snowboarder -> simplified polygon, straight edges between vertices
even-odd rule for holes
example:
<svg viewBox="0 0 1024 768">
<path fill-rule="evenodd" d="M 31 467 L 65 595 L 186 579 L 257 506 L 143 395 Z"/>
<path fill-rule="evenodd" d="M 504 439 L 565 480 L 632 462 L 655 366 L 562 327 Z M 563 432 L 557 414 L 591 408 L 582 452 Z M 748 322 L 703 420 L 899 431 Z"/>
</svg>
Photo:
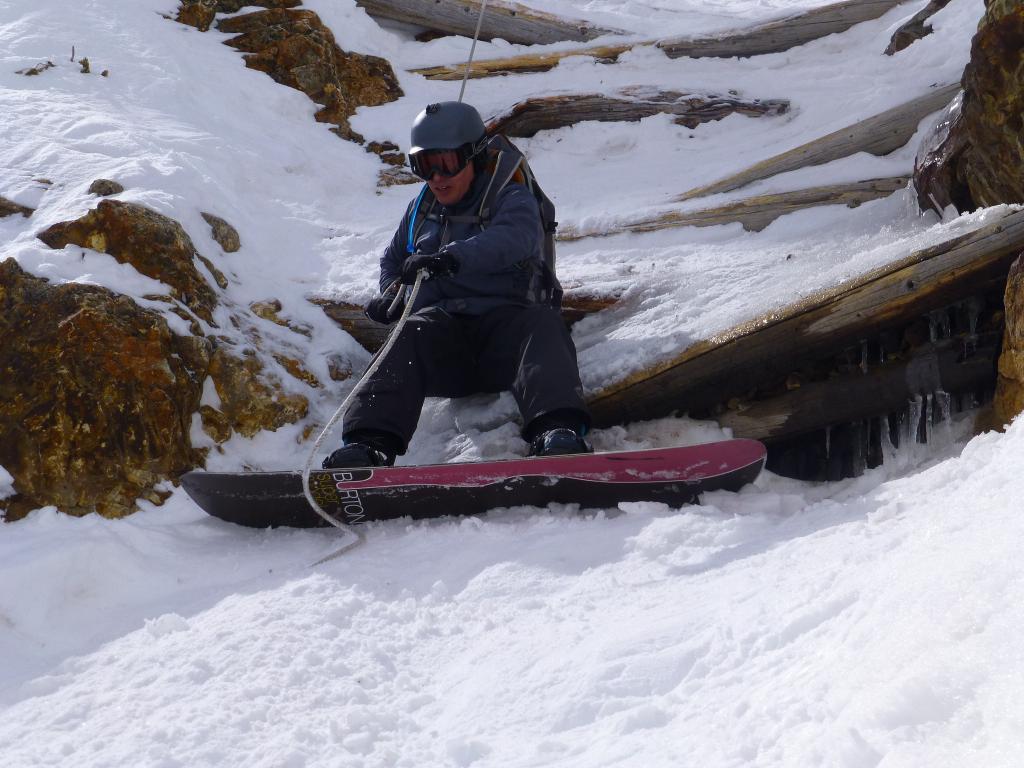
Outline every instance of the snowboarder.
<svg viewBox="0 0 1024 768">
<path fill-rule="evenodd" d="M 459 101 L 431 104 L 417 116 L 411 131 L 410 167 L 427 184 L 410 206 L 380 261 L 380 294 L 365 307 L 367 316 L 380 323 L 394 322 L 402 307 L 389 311 L 398 292 L 413 284 L 420 270 L 427 271 L 406 324 L 380 368 L 363 385 L 345 417 L 342 446 L 323 461 L 324 469 L 392 465 L 396 455 L 404 454 L 416 427 L 425 396 L 460 397 L 482 392 L 512 391 L 524 420 L 523 438 L 530 444 L 530 456 L 546 456 L 592 452 L 585 438 L 591 420 L 583 399 L 575 348 L 557 307 L 560 292 L 545 252 L 545 234 L 539 202 L 520 174 L 499 178 L 510 165 L 494 146 L 515 149 L 504 139 L 496 146 L 476 109 Z"/>
</svg>

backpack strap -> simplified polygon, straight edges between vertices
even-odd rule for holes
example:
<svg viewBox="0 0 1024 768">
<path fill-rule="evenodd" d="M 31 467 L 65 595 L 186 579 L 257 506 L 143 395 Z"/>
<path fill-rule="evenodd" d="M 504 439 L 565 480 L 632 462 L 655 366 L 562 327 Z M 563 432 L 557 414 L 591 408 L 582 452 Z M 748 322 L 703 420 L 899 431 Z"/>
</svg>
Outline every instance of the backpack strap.
<svg viewBox="0 0 1024 768">
<path fill-rule="evenodd" d="M 528 174 L 521 169 L 525 161 L 522 155 L 511 154 L 504 150 L 499 150 L 487 186 L 481 199 L 481 203 L 476 215 L 456 215 L 446 216 L 447 220 L 456 223 L 465 223 L 476 224 L 485 229 L 492 216 L 493 203 L 498 194 L 518 175 L 529 188 Z"/>
<path fill-rule="evenodd" d="M 430 191 L 428 186 L 424 184 L 416 200 L 407 232 L 407 242 L 406 249 L 408 254 L 415 254 L 415 240 L 427 220 L 437 220 L 438 216 L 432 212 L 436 202 L 436 198 Z"/>
</svg>

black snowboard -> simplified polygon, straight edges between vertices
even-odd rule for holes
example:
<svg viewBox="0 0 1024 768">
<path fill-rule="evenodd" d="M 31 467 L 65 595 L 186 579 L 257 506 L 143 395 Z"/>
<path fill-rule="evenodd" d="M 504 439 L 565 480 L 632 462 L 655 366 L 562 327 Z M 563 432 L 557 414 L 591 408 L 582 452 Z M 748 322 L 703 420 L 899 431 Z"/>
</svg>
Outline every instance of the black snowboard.
<svg viewBox="0 0 1024 768">
<path fill-rule="evenodd" d="M 521 506 L 544 507 L 550 503 L 577 504 L 584 508 L 607 508 L 626 501 L 654 501 L 676 506 L 696 502 L 703 491 L 738 489 L 756 478 L 765 462 L 765 447 L 757 441 L 738 439 L 695 446 L 567 456 L 421 466 L 312 471 L 309 490 L 317 503 L 337 520 L 348 525 L 403 517 L 418 518 L 479 514 L 498 507 Z M 209 473 L 195 470 L 184 475 L 182 483 L 193 500 L 210 515 L 248 527 L 316 527 L 329 525 L 309 505 L 303 493 L 301 472 Z"/>
</svg>

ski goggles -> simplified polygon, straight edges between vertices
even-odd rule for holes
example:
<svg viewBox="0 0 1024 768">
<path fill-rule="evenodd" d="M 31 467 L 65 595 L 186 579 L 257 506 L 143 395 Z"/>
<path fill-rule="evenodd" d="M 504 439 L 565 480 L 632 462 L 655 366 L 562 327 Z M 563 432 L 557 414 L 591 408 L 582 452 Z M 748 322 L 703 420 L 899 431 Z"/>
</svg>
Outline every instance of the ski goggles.
<svg viewBox="0 0 1024 768">
<path fill-rule="evenodd" d="M 445 178 L 450 178 L 461 172 L 477 154 L 472 144 L 465 144 L 455 149 L 435 149 L 423 150 L 410 155 L 409 160 L 411 169 L 415 175 L 427 181 L 431 180 L 436 173 Z"/>
</svg>

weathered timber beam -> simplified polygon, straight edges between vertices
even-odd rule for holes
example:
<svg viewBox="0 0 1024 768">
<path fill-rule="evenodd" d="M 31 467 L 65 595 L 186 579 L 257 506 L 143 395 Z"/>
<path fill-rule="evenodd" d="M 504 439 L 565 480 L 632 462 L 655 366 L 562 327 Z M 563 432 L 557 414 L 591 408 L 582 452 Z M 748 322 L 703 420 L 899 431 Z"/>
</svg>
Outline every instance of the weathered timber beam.
<svg viewBox="0 0 1024 768">
<path fill-rule="evenodd" d="M 614 62 L 623 53 L 636 47 L 657 45 L 670 57 L 701 57 L 750 56 L 781 51 L 849 28 L 857 23 L 879 17 L 903 0 L 850 0 L 743 30 L 701 38 L 639 41 L 631 43 L 599 46 L 572 50 L 477 61 L 471 65 L 470 78 L 549 71 L 565 58 L 573 56 L 587 56 L 604 63 Z M 441 80 L 463 79 L 465 69 L 459 65 L 442 65 L 411 70 L 430 79 Z"/>
<path fill-rule="evenodd" d="M 485 40 L 500 38 L 512 43 L 541 44 L 563 41 L 588 41 L 602 35 L 622 31 L 596 27 L 584 21 L 565 19 L 524 6 L 518 3 L 493 0 L 488 5 L 482 21 L 480 37 Z M 365 9 L 368 15 L 376 19 L 387 19 L 424 27 L 436 31 L 473 37 L 480 12 L 481 3 L 474 0 L 357 0 L 357 4 Z"/>
<path fill-rule="evenodd" d="M 702 196 L 730 191 L 771 176 L 805 167 L 823 164 L 861 151 L 877 155 L 884 155 L 906 144 L 916 131 L 919 123 L 923 118 L 945 106 L 960 89 L 960 84 L 950 84 L 934 89 L 925 95 L 904 104 L 760 162 L 738 173 L 704 186 L 693 189 L 675 198 L 679 202 Z"/>
<path fill-rule="evenodd" d="M 533 98 L 517 103 L 505 112 L 494 117 L 488 122 L 488 130 L 514 137 L 531 137 L 540 131 L 560 128 L 584 121 L 638 121 L 643 118 L 662 113 L 676 115 L 676 123 L 692 128 L 701 123 L 721 119 L 733 113 L 756 117 L 782 114 L 788 111 L 790 105 L 787 100 L 756 100 L 748 102 L 714 94 L 698 94 L 635 88 L 621 90 L 617 95 L 589 94 L 561 95 Z"/>
<path fill-rule="evenodd" d="M 709 38 L 682 38 L 660 41 L 658 45 L 670 58 L 689 57 L 746 57 L 785 51 L 831 34 L 843 32 L 859 23 L 878 18 L 906 0 L 847 0 L 838 3 L 814 9 L 738 32 L 728 32 Z"/>
<path fill-rule="evenodd" d="M 865 373 L 858 372 L 835 379 L 807 384 L 777 397 L 755 401 L 739 409 L 724 412 L 717 418 L 720 424 L 731 429 L 736 437 L 747 437 L 769 442 L 902 409 L 910 399 L 940 390 L 955 393 L 980 389 L 994 381 L 998 347 L 995 343 L 980 347 L 965 358 L 962 339 L 951 339 L 921 347 L 912 359 L 874 365 Z"/>
<path fill-rule="evenodd" d="M 1024 248 L 1024 211 L 1017 211 L 978 230 L 914 254 L 848 282 L 739 325 L 681 351 L 677 356 L 634 374 L 594 394 L 589 400 L 596 425 L 602 426 L 663 416 L 676 411 L 699 411 L 745 393 L 761 384 L 786 376 L 799 361 L 837 351 L 893 325 L 903 323 L 983 291 L 1005 279 L 1010 264 Z"/>
<path fill-rule="evenodd" d="M 947 5 L 950 0 L 931 0 L 926 7 L 915 14 L 894 33 L 884 53 L 891 56 L 932 32 L 932 26 L 928 23 L 932 16 Z"/>
<path fill-rule="evenodd" d="M 470 79 L 550 71 L 563 59 L 575 56 L 584 56 L 595 59 L 602 63 L 614 63 L 622 53 L 632 50 L 636 46 L 654 46 L 654 40 L 640 43 L 612 44 L 564 51 L 523 55 L 498 59 L 474 61 L 470 68 Z M 445 81 L 462 80 L 465 74 L 465 65 L 440 65 L 410 70 L 431 80 L 440 80 Z"/>
<path fill-rule="evenodd" d="M 362 346 L 370 352 L 375 352 L 383 345 L 391 328 L 369 320 L 365 315 L 362 307 L 351 303 L 322 300 L 313 301 L 322 307 L 325 313 Z M 568 328 L 584 317 L 610 307 L 617 301 L 617 297 L 592 296 L 581 294 L 568 293 L 563 297 L 562 316 Z"/>
<path fill-rule="evenodd" d="M 907 186 L 910 176 L 898 176 L 837 185 L 818 187 L 789 192 L 756 196 L 718 207 L 691 211 L 672 211 L 600 227 L 577 228 L 569 224 L 560 226 L 557 237 L 559 241 L 573 241 L 589 237 L 609 236 L 628 232 L 641 233 L 676 227 L 695 226 L 700 227 L 739 222 L 748 231 L 760 231 L 781 216 L 811 207 L 840 204 L 855 207 L 865 202 L 885 197 Z"/>
</svg>

